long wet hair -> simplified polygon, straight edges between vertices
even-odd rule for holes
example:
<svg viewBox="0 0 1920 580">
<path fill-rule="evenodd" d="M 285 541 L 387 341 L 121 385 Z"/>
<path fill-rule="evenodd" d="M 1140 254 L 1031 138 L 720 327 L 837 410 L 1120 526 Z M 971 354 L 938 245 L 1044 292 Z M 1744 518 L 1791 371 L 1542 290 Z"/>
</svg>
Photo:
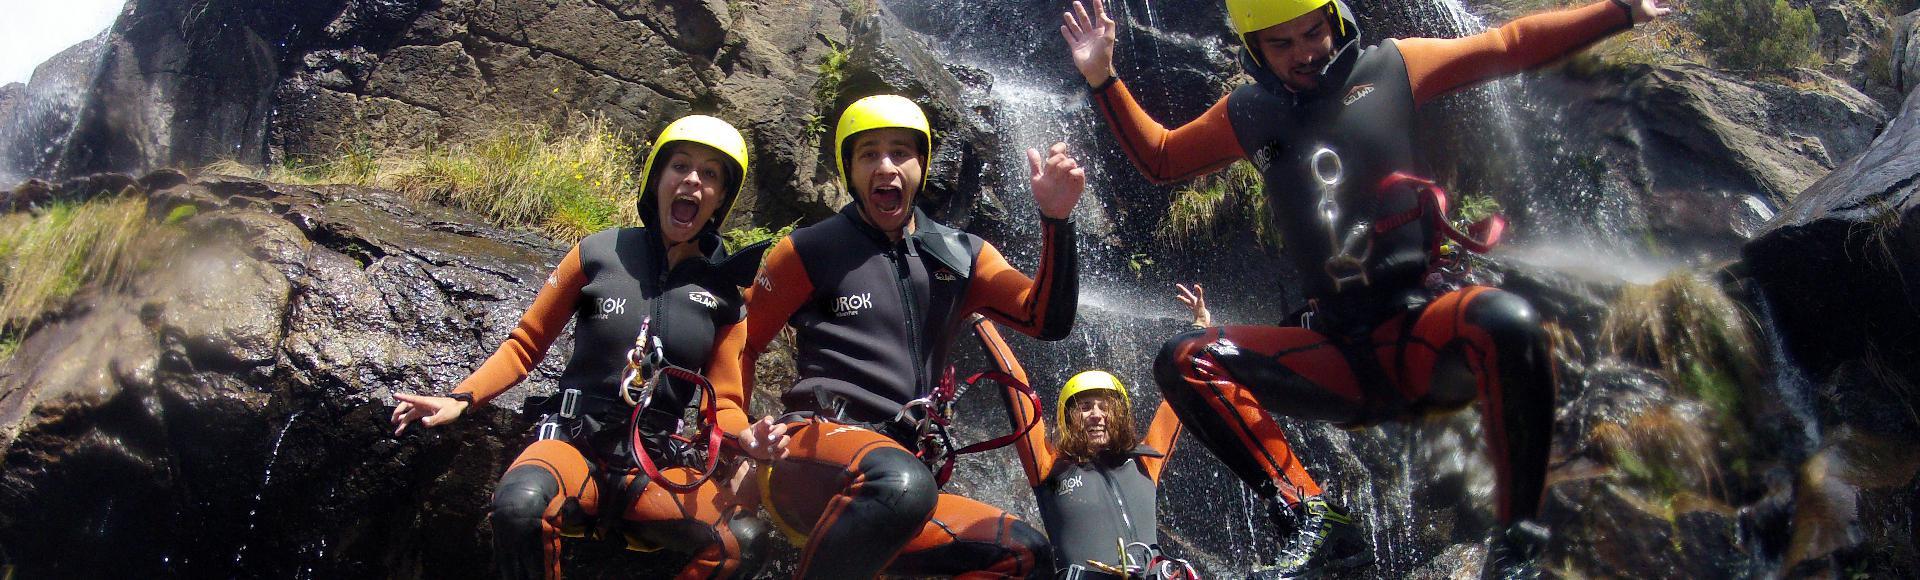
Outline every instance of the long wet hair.
<svg viewBox="0 0 1920 580">
<path fill-rule="evenodd" d="M 1137 447 L 1139 437 L 1134 429 L 1131 410 L 1115 391 L 1102 389 L 1089 391 L 1076 395 L 1066 402 L 1066 410 L 1063 424 L 1057 426 L 1050 435 L 1049 442 L 1057 454 L 1078 462 L 1088 462 L 1103 453 L 1125 453 Z M 1072 409 L 1077 402 L 1087 397 L 1097 397 L 1106 400 L 1111 413 L 1108 419 L 1109 440 L 1106 444 L 1096 449 L 1088 439 L 1078 416 Z"/>
</svg>

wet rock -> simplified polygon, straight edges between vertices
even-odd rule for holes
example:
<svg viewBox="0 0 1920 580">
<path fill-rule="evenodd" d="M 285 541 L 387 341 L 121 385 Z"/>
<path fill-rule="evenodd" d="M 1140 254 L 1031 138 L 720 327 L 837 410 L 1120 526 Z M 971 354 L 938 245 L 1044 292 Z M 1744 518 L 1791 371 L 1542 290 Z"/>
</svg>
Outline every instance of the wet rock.
<svg viewBox="0 0 1920 580">
<path fill-rule="evenodd" d="M 1893 84 L 1896 91 L 1903 95 L 1920 86 L 1920 9 L 1895 18 L 1892 22 L 1892 40 L 1890 44 L 1891 71 L 1893 75 Z"/>
<path fill-rule="evenodd" d="M 1879 103 L 1842 82 L 1812 71 L 1797 71 L 1789 84 L 1745 79 L 1695 65 L 1659 66 L 1634 65 L 1592 72 L 1569 67 L 1557 73 L 1537 75 L 1516 98 L 1542 103 L 1537 111 L 1513 111 L 1519 126 L 1540 128 L 1518 136 L 1519 146 L 1546 153 L 1518 158 L 1512 168 L 1491 168 L 1490 186 L 1528 189 L 1527 204 L 1510 210 L 1517 222 L 1567 234 L 1598 236 L 1593 245 L 1609 246 L 1621 232 L 1649 232 L 1662 248 L 1687 261 L 1704 254 L 1710 262 L 1730 255 L 1796 194 L 1866 147 L 1889 116 Z M 1489 162 L 1461 157 L 1459 171 L 1468 178 Z M 1626 205 L 1596 204 L 1594 198 L 1630 200 Z"/>
<path fill-rule="evenodd" d="M 979 83 L 992 81 L 982 71 L 962 71 L 975 85 L 967 84 L 928 50 L 924 39 L 898 26 L 889 10 L 881 9 L 853 23 L 847 45 L 850 54 L 832 111 L 840 111 L 857 99 L 876 94 L 901 94 L 923 105 L 941 142 L 929 164 L 927 197 L 923 205 L 944 210 L 938 213 L 958 227 L 966 227 L 974 196 L 967 194 L 1000 184 L 998 163 L 1000 143 L 987 115 L 992 114 L 984 103 L 967 99 L 990 88 Z M 827 118 L 829 139 L 838 115 Z M 831 161 L 835 156 L 829 149 L 821 157 Z"/>
<path fill-rule="evenodd" d="M 1913 218 L 1920 208 L 1920 159 L 1910 153 L 1920 149 L 1920 99 L 1909 93 L 1901 115 L 1862 153 L 1803 191 L 1742 253 L 1770 305 L 1791 355 L 1815 377 L 1825 377 L 1849 359 L 1864 359 L 1873 367 L 1893 371 L 1876 375 L 1890 377 L 1920 377 L 1914 334 L 1920 333 L 1920 313 L 1913 305 L 1920 304 L 1920 230 Z M 1870 380 L 1858 385 L 1876 392 L 1890 388 L 1892 381 Z M 1876 400 L 1894 400 L 1888 391 Z"/>
<path fill-rule="evenodd" d="M 1542 559 L 1576 577 L 1593 575 L 1635 577 L 1720 577 L 1739 570 L 1752 570 L 1754 557 L 1740 542 L 1733 510 L 1715 501 L 1684 494 L 1663 502 L 1651 501 L 1603 476 L 1559 483 L 1550 487 L 1545 513 L 1554 534 Z"/>
</svg>

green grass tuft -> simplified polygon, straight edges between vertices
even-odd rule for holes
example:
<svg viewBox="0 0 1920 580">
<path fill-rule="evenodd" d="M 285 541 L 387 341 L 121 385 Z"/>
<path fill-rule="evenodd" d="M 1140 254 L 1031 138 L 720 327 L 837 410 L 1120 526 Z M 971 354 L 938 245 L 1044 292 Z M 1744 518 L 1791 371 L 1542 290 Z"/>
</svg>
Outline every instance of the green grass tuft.
<svg viewBox="0 0 1920 580">
<path fill-rule="evenodd" d="M 814 85 L 814 93 L 816 112 L 809 115 L 805 122 L 806 134 L 813 137 L 824 135 L 828 131 L 827 123 L 832 118 L 833 110 L 839 98 L 846 71 L 846 66 L 852 54 L 851 48 L 840 42 L 821 36 L 820 40 L 826 44 L 827 50 L 822 56 L 818 64 L 818 76 Z"/>
<path fill-rule="evenodd" d="M 722 232 L 722 238 L 726 249 L 730 252 L 736 252 L 741 249 L 766 240 L 775 240 L 786 237 L 797 227 L 798 220 L 777 230 L 771 230 L 760 226 L 736 228 Z"/>
<path fill-rule="evenodd" d="M 134 249 L 133 242 L 139 239 L 141 248 L 156 247 L 152 224 L 146 220 L 146 199 L 138 197 L 111 197 L 78 204 L 56 204 L 41 213 L 16 213 L 0 216 L 0 329 L 19 333 L 45 313 L 61 307 L 81 286 L 94 281 L 117 282 L 136 269 L 143 254 Z"/>
<path fill-rule="evenodd" d="M 626 135 L 613 130 L 602 117 L 576 117 L 558 131 L 535 125 L 510 126 L 479 142 L 446 147 L 429 145 L 417 151 L 382 154 L 360 138 L 340 148 L 335 159 L 290 164 L 265 170 L 229 161 L 209 165 L 202 171 L 299 184 L 332 183 L 391 188 L 425 201 L 475 212 L 497 226 L 535 230 L 558 240 L 573 241 L 609 227 L 638 223 L 636 208 L 641 153 Z"/>
<path fill-rule="evenodd" d="M 1600 333 L 1602 348 L 1620 357 L 1659 368 L 1668 379 L 1736 425 L 1743 410 L 1746 387 L 1759 385 L 1762 363 L 1752 320 L 1746 311 L 1711 282 L 1692 273 L 1678 272 L 1650 285 L 1626 287 L 1614 301 Z"/>
<path fill-rule="evenodd" d="M 1786 0 L 1692 0 L 1687 9 L 1692 25 L 1708 55 L 1716 64 L 1733 69 L 1761 72 L 1776 72 L 1818 64 L 1821 60 L 1816 45 L 1819 30 L 1811 8 L 1795 8 Z"/>
<path fill-rule="evenodd" d="M 1255 236 L 1270 249 L 1277 250 L 1282 247 L 1278 229 L 1272 223 L 1261 175 L 1251 163 L 1240 161 L 1212 174 L 1195 180 L 1190 187 L 1178 191 L 1174 194 L 1171 206 L 1155 232 L 1161 242 L 1174 247 L 1185 247 L 1189 244 L 1203 244 L 1237 228 L 1251 228 Z"/>
</svg>

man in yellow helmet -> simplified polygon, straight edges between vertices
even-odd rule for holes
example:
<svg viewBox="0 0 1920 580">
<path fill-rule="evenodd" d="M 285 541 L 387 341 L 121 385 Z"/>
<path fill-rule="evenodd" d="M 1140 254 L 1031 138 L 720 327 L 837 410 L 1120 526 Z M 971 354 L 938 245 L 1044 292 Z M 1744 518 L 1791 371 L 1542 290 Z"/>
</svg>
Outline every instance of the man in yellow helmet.
<svg viewBox="0 0 1920 580">
<path fill-rule="evenodd" d="M 1032 279 L 1012 268 L 992 244 L 934 221 L 912 203 L 926 182 L 926 166 L 934 147 L 928 119 L 916 104 L 900 96 L 880 95 L 857 100 L 840 115 L 833 144 L 844 184 L 855 199 L 835 216 L 796 231 L 770 250 L 748 298 L 748 314 L 716 351 L 712 378 L 720 390 L 736 387 L 748 392 L 756 358 L 783 327 L 796 329 L 798 381 L 780 397 L 786 412 L 776 421 L 732 424 L 750 455 L 771 465 L 762 472 L 769 514 L 803 548 L 799 578 L 870 578 L 882 572 L 904 576 L 1047 577 L 1054 571 L 1046 538 L 1030 525 L 981 502 L 940 491 L 923 460 L 926 407 L 946 371 L 952 339 L 975 313 L 1046 341 L 1064 338 L 1071 329 L 1078 295 L 1071 211 L 1084 191 L 1085 175 L 1061 143 L 1046 152 L 1027 150 L 1033 195 L 1041 215 L 1043 241 L 1037 275 Z"/>
<path fill-rule="evenodd" d="M 1257 465 L 1260 469 L 1234 469 L 1245 482 L 1265 491 L 1278 481 L 1277 462 L 1291 454 L 1277 429 L 1257 430 L 1267 412 L 1360 425 L 1484 401 L 1483 418 L 1495 469 L 1497 518 L 1506 526 L 1490 545 L 1488 570 L 1528 575 L 1546 532 L 1533 522 L 1543 492 L 1556 384 L 1539 316 L 1525 300 L 1500 290 L 1472 286 L 1435 296 L 1423 284 L 1437 241 L 1427 205 L 1391 210 L 1388 203 L 1432 198 L 1437 188 L 1403 174 L 1421 171 L 1412 131 L 1416 109 L 1442 95 L 1549 62 L 1670 11 L 1661 0 L 1603 0 L 1585 6 L 1528 16 L 1481 34 L 1455 39 L 1408 38 L 1364 46 L 1355 17 L 1341 0 L 1226 0 L 1227 13 L 1245 48 L 1239 61 L 1255 82 L 1238 87 L 1191 123 L 1168 131 L 1143 111 L 1113 71 L 1115 24 L 1095 0 L 1091 13 L 1077 1 L 1060 29 L 1098 109 L 1137 168 L 1157 183 L 1190 179 L 1246 158 L 1262 172 L 1270 209 L 1311 304 L 1296 327 L 1224 327 L 1191 332 L 1170 339 L 1156 364 L 1156 382 L 1191 429 L 1221 431 L 1201 441 L 1228 465 Z"/>
</svg>

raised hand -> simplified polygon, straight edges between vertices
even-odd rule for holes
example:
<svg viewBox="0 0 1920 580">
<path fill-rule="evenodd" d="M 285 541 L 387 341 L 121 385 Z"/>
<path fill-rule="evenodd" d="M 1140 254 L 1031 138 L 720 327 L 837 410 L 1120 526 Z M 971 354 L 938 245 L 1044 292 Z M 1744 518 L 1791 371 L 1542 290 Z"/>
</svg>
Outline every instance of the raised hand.
<svg viewBox="0 0 1920 580">
<path fill-rule="evenodd" d="M 1085 172 L 1066 151 L 1066 145 L 1061 141 L 1050 146 L 1048 155 L 1043 159 L 1039 150 L 1030 148 L 1026 151 L 1031 173 L 1030 184 L 1037 204 L 1043 216 L 1055 219 L 1067 219 L 1085 190 Z"/>
<path fill-rule="evenodd" d="M 1090 16 L 1085 6 L 1079 0 L 1073 3 L 1074 11 L 1061 13 L 1064 23 L 1061 27 L 1061 33 L 1068 45 L 1074 64 L 1084 77 L 1089 86 L 1097 87 L 1115 75 L 1112 63 L 1114 48 L 1117 38 L 1117 25 L 1105 12 L 1102 0 L 1092 0 L 1094 16 Z"/>
<path fill-rule="evenodd" d="M 1664 16 L 1672 12 L 1673 8 L 1663 5 L 1667 3 L 1662 0 L 1634 0 L 1631 5 L 1631 11 L 1634 23 L 1644 23 Z"/>
<path fill-rule="evenodd" d="M 417 395 L 396 393 L 395 398 L 400 401 L 394 411 L 390 420 L 395 427 L 394 435 L 399 436 L 409 424 L 417 420 L 425 427 L 433 427 L 456 421 L 468 406 L 466 402 L 446 397 Z"/>
<path fill-rule="evenodd" d="M 1196 282 L 1190 290 L 1187 286 L 1180 284 L 1175 284 L 1180 293 L 1178 299 L 1192 310 L 1193 317 L 1192 326 L 1199 328 L 1204 328 L 1213 326 L 1209 310 L 1205 301 L 1204 287 Z"/>
</svg>

